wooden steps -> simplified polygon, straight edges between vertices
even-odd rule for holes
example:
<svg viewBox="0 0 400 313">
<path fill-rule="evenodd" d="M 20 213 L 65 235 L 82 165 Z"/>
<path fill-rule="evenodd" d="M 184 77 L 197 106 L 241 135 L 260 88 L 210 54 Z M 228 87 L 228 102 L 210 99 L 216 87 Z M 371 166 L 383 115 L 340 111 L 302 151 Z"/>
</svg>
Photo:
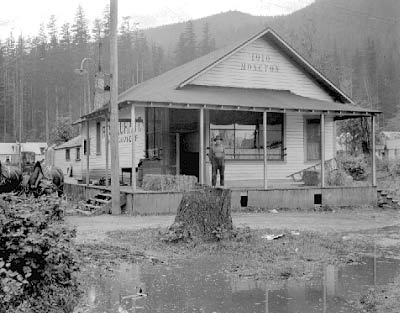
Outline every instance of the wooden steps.
<svg viewBox="0 0 400 313">
<path fill-rule="evenodd" d="M 378 200 L 378 206 L 385 209 L 400 209 L 400 200 L 398 199 L 394 199 L 392 195 L 386 190 L 379 189 L 377 190 Z"/>
<path fill-rule="evenodd" d="M 102 190 L 104 191 L 101 191 L 92 198 L 88 199 L 84 205 L 84 211 L 89 212 L 90 212 L 90 215 L 109 214 L 111 210 L 111 206 L 112 198 L 111 193 L 106 190 Z"/>
</svg>

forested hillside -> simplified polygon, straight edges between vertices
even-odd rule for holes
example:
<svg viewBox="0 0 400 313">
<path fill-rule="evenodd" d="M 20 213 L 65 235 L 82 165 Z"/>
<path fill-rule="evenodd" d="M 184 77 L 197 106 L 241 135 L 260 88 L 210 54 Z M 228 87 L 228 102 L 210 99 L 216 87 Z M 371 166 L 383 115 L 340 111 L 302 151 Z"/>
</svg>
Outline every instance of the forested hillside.
<svg viewBox="0 0 400 313">
<path fill-rule="evenodd" d="M 253 16 L 239 12 L 227 12 L 188 22 L 175 24 L 144 30 L 138 30 L 134 20 L 125 17 L 120 23 L 119 50 L 119 92 L 159 74 L 175 66 L 207 53 L 214 49 L 244 38 L 269 25 L 339 86 L 359 104 L 379 109 L 384 112 L 379 125 L 392 129 L 399 128 L 400 115 L 396 117 L 400 95 L 400 19 L 400 0 L 318 0 L 313 4 L 288 16 L 272 17 Z M 90 72 L 92 100 L 94 87 L 94 74 L 100 70 L 108 74 L 109 42 L 109 9 L 105 8 L 103 17 L 89 23 L 85 17 L 85 13 L 81 8 L 77 8 L 75 19 L 60 26 L 54 17 L 44 23 L 36 36 L 29 38 L 16 38 L 11 35 L 0 43 L 0 141 L 15 141 L 19 136 L 19 121 L 22 120 L 22 140 L 46 140 L 46 111 L 50 134 L 58 119 L 65 118 L 76 120 L 82 113 L 84 77 L 74 73 L 84 57 L 91 57 L 95 62 L 86 62 L 85 66 Z"/>
</svg>

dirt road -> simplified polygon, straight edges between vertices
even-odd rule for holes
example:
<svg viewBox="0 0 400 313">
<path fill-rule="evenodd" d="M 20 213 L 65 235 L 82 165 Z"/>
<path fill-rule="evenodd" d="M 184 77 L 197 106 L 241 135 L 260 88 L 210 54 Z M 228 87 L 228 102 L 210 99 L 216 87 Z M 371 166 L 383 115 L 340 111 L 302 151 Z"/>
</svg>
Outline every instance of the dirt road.
<svg viewBox="0 0 400 313">
<path fill-rule="evenodd" d="M 336 212 L 290 212 L 268 213 L 233 213 L 233 221 L 236 226 L 246 226 L 259 229 L 267 228 L 274 229 L 309 230 L 324 232 L 342 232 L 359 231 L 380 228 L 388 226 L 400 225 L 400 212 L 389 210 L 386 211 L 360 208 L 352 210 L 340 210 Z M 81 243 L 88 243 L 92 241 L 99 241 L 106 240 L 108 231 L 119 230 L 138 230 L 148 228 L 160 228 L 167 227 L 172 224 L 175 216 L 171 215 L 151 216 L 121 216 L 104 215 L 91 217 L 70 216 L 66 218 L 67 222 L 77 227 L 77 241 Z"/>
</svg>

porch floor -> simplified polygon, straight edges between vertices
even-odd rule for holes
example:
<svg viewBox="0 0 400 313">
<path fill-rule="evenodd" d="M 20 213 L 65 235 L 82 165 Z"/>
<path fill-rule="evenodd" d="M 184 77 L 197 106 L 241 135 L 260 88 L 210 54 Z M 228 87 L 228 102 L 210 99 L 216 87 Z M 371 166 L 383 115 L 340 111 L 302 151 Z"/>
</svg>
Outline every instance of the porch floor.
<svg viewBox="0 0 400 313">
<path fill-rule="evenodd" d="M 263 180 L 237 180 L 235 181 L 226 181 L 225 188 L 229 188 L 235 190 L 239 190 L 264 189 Z M 268 189 L 282 189 L 298 187 L 306 187 L 303 182 L 294 182 L 293 180 L 285 179 L 276 179 L 272 180 L 268 180 Z M 132 190 L 131 185 L 120 185 L 121 192 L 131 192 Z M 69 177 L 65 177 L 65 182 L 72 184 L 78 184 L 77 180 L 73 178 Z M 90 185 L 93 186 L 98 187 L 102 189 L 112 189 L 104 186 Z M 146 192 L 146 191 L 137 186 L 137 191 L 142 192 Z M 217 187 L 219 187 L 219 183 L 217 180 Z"/>
<path fill-rule="evenodd" d="M 263 180 L 239 180 L 235 181 L 225 181 L 225 188 L 229 188 L 233 190 L 245 190 L 260 189 L 264 189 Z M 295 182 L 291 180 L 283 179 L 279 180 L 268 180 L 268 189 L 282 189 L 300 187 L 305 187 L 304 182 Z M 120 186 L 122 192 L 131 192 L 132 190 L 130 185 Z M 146 192 L 146 191 L 137 186 L 137 191 L 142 192 Z M 217 182 L 217 187 L 219 187 L 219 182 Z"/>
</svg>

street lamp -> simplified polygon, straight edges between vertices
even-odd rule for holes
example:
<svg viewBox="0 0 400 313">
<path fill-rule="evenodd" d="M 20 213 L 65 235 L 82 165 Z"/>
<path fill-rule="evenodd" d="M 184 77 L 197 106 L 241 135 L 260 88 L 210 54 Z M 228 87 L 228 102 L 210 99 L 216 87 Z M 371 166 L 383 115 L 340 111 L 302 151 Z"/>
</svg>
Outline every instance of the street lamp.
<svg viewBox="0 0 400 313">
<path fill-rule="evenodd" d="M 74 70 L 74 73 L 81 75 L 86 76 L 86 80 L 84 88 L 84 114 L 86 114 L 90 113 L 90 83 L 89 74 L 88 70 L 84 69 L 84 65 L 86 61 L 90 61 L 94 63 L 96 62 L 91 58 L 87 57 L 83 59 L 82 59 L 80 68 Z"/>
<path fill-rule="evenodd" d="M 94 64 L 94 60 L 91 58 L 85 58 L 81 61 L 81 65 L 79 69 L 75 69 L 74 72 L 77 74 L 82 75 L 86 75 L 86 87 L 85 85 L 84 92 L 86 89 L 86 93 L 84 96 L 84 104 L 85 110 L 84 114 L 89 114 L 90 112 L 90 87 L 89 72 L 83 68 L 86 61 L 92 61 Z M 89 136 L 89 121 L 90 120 L 86 119 L 86 184 L 88 187 L 90 179 L 89 177 L 90 175 L 89 168 L 90 149 Z"/>
</svg>

